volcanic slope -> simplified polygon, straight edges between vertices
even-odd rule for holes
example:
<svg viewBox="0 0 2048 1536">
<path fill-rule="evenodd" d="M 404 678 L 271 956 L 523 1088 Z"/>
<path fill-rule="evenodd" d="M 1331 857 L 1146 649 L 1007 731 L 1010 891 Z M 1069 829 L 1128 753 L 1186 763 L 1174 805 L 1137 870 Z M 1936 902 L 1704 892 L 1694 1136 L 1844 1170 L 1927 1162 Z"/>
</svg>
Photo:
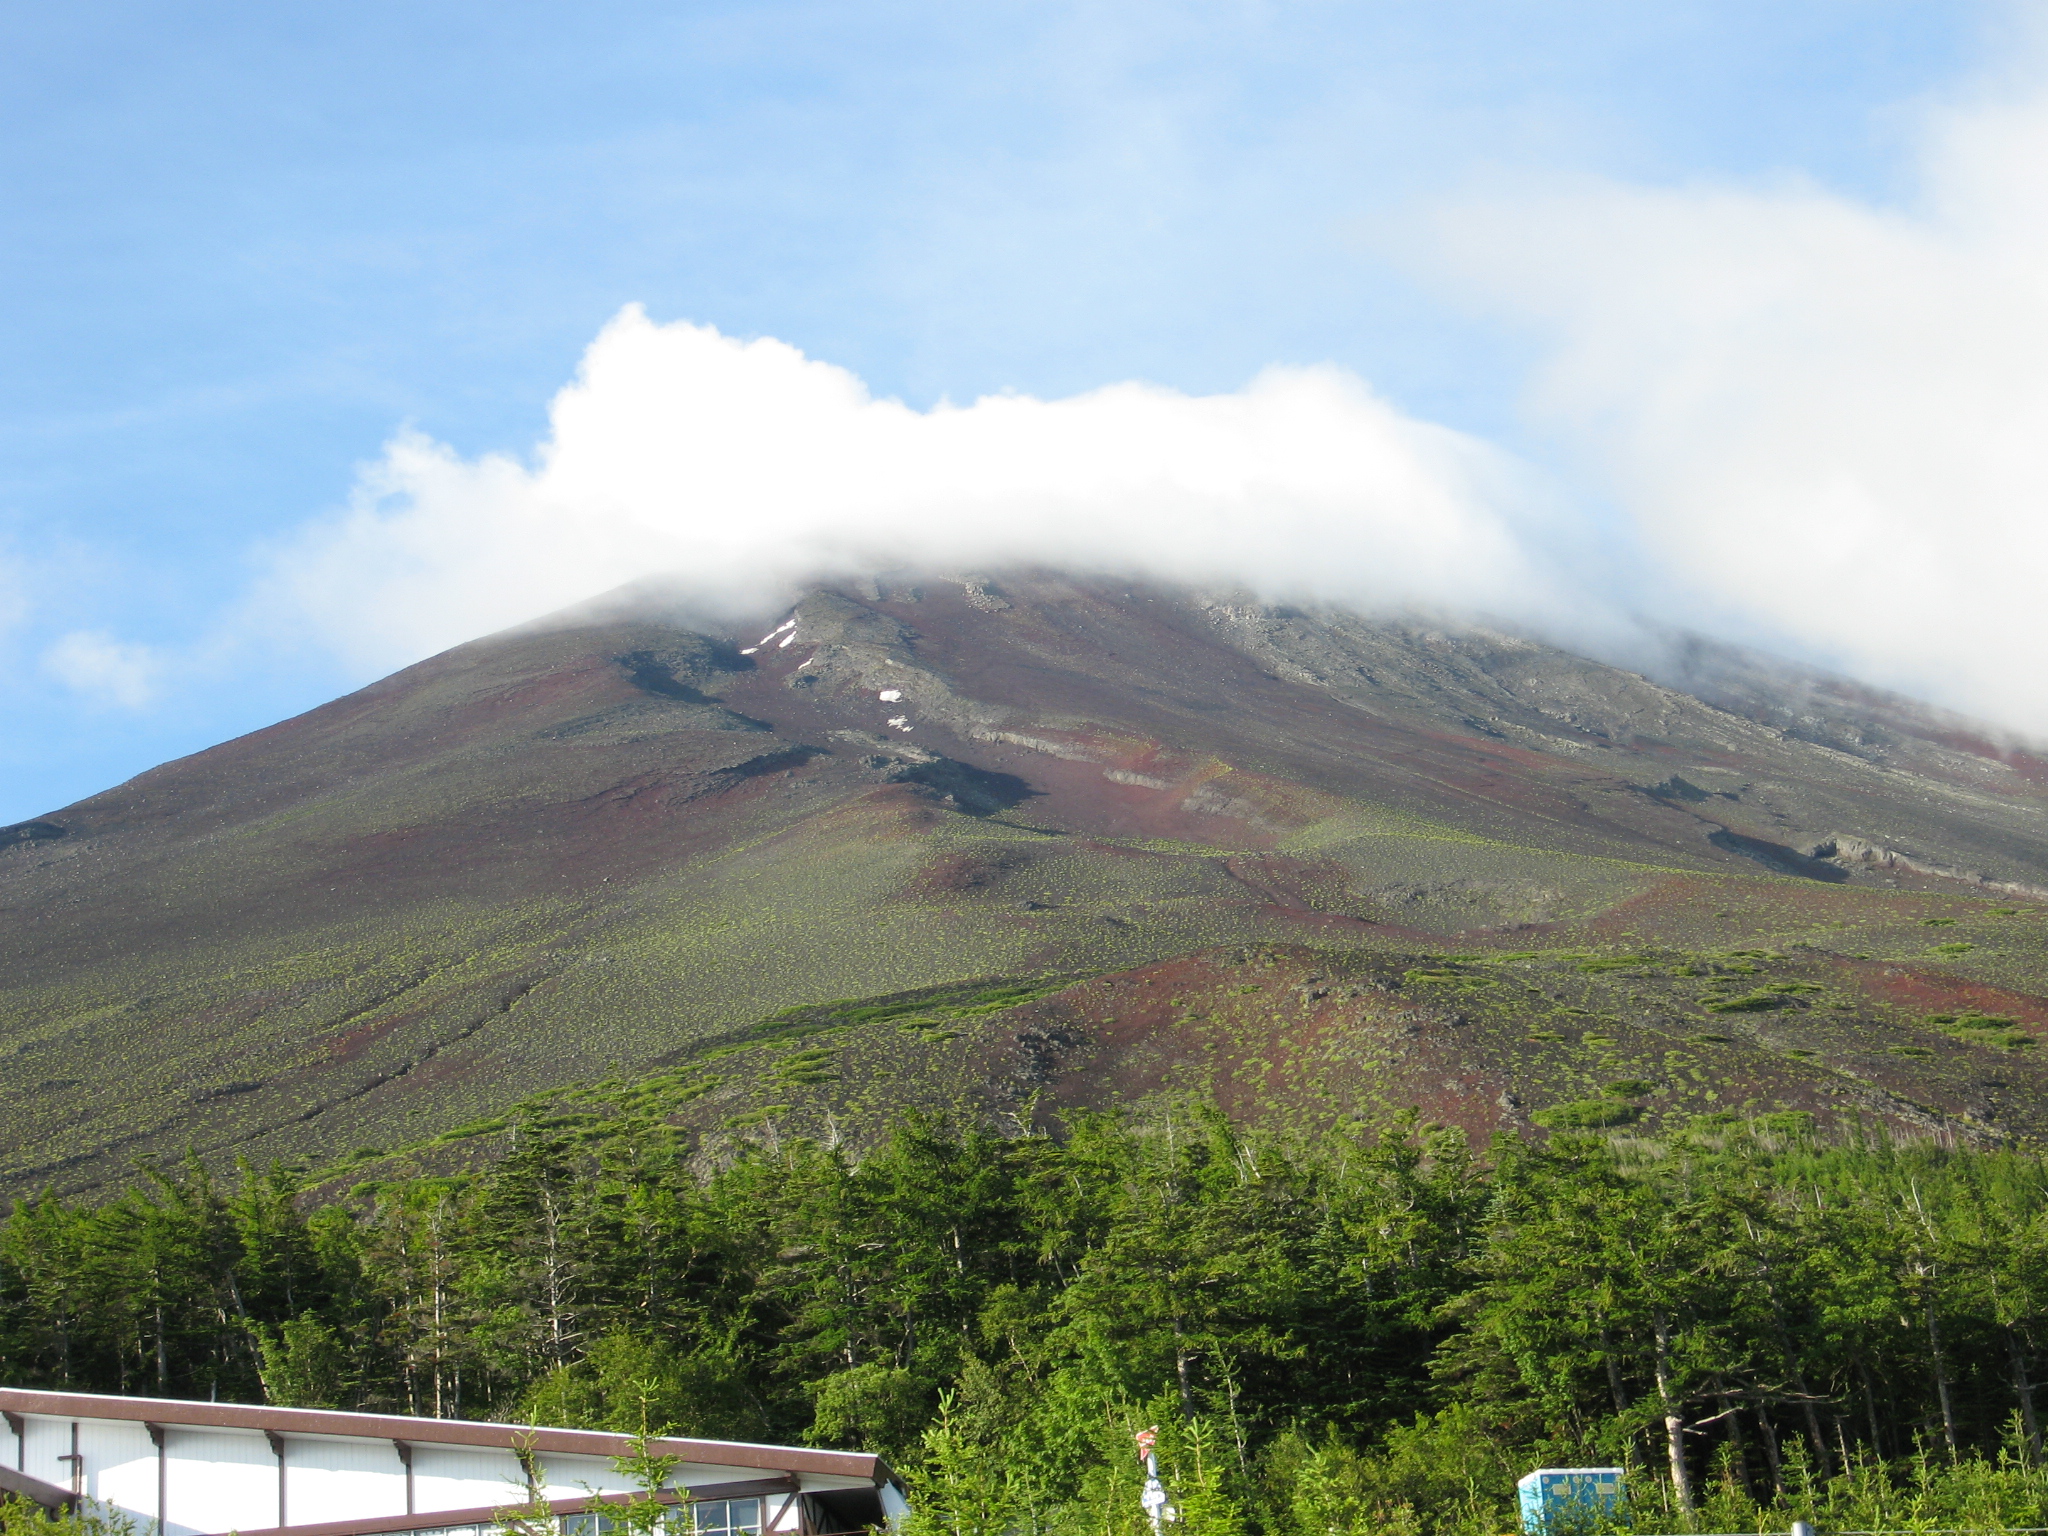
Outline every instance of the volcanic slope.
<svg viewBox="0 0 2048 1536">
<path fill-rule="evenodd" d="M 122 1176 L 136 1154 L 283 1157 L 336 1167 L 425 1158 L 496 1128 L 509 1106 L 598 1093 L 708 1136 L 800 1128 L 902 1103 L 967 1104 L 1001 1122 L 1172 1088 L 1214 1092 L 1244 1113 L 1318 1120 L 1418 1107 L 1478 1131 L 1791 1110 L 1980 1136 L 2048 1136 L 2048 1072 L 2032 1044 L 2048 1013 L 2048 765 L 1911 704 L 1693 644 L 1672 662 L 1681 689 L 1526 641 L 1043 573 L 822 586 L 741 634 L 693 633 L 645 592 L 454 649 L 345 698 L 0 834 L 0 1185 L 84 1187 Z"/>
</svg>

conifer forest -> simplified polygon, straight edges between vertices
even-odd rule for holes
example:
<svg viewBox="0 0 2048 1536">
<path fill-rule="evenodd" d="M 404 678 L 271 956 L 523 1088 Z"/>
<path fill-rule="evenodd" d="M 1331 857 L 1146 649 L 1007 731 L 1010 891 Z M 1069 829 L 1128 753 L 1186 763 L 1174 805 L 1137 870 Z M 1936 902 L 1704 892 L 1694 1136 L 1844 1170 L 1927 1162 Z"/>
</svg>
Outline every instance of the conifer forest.
<svg viewBox="0 0 2048 1536">
<path fill-rule="evenodd" d="M 2038 1377 L 2048 1369 L 2048 1163 L 2033 1152 L 1816 1136 L 1799 1116 L 1705 1118 L 1662 1140 L 1574 1134 L 1480 1146 L 1421 1122 L 1307 1138 L 1243 1127 L 1198 1102 L 1075 1119 L 1057 1136 L 1004 1137 L 910 1115 L 861 1144 L 758 1138 L 713 1166 L 641 1117 L 535 1115 L 502 1131 L 503 1155 L 464 1174 L 310 1191 L 292 1169 L 163 1167 L 102 1202 L 22 1199 L 0 1229 L 0 1377 L 16 1385 L 508 1420 L 879 1450 L 907 1477 L 928 1531 L 1134 1534 L 1146 1529 L 1132 1434 L 1154 1424 L 1185 1536 L 1511 1530 L 1514 1479 L 1537 1466 L 1624 1465 L 1637 1531 L 1769 1531 L 1802 1517 L 1840 1531 L 2048 1525 Z"/>
</svg>

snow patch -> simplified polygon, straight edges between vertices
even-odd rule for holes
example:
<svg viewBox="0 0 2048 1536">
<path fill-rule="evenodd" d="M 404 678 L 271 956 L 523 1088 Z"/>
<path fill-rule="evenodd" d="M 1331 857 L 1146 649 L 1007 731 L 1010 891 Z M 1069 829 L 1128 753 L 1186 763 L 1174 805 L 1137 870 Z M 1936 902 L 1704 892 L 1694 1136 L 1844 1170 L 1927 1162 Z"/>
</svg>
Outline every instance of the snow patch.
<svg viewBox="0 0 2048 1536">
<path fill-rule="evenodd" d="M 903 697 L 901 689 L 891 688 L 880 690 L 878 696 L 882 702 L 894 702 L 899 700 Z"/>
<path fill-rule="evenodd" d="M 905 716 L 892 717 L 886 722 L 891 727 L 906 732 L 914 728 Z"/>
<path fill-rule="evenodd" d="M 750 655 L 755 654 L 760 647 L 756 646 L 744 648 L 738 653 L 742 655 Z"/>
</svg>

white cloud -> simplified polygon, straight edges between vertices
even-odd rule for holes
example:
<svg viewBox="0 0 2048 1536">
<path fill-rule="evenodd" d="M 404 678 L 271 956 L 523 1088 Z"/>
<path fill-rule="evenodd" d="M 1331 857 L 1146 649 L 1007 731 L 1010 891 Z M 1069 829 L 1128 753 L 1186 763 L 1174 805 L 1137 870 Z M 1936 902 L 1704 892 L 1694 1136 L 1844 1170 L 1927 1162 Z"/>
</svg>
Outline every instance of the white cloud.
<svg viewBox="0 0 2048 1536">
<path fill-rule="evenodd" d="M 1634 521 L 1653 560 L 1695 584 L 1723 620 L 1765 626 L 1862 675 L 2036 732 L 2048 732 L 2048 634 L 2041 607 L 2048 590 L 2048 83 L 2042 48 L 2026 47 L 2014 80 L 1927 111 L 1920 123 L 1919 194 L 1906 210 L 1869 205 L 1802 183 L 1650 189 L 1597 182 L 1443 209 L 1430 258 L 1455 286 L 1542 330 L 1553 349 L 1531 395 L 1538 417 L 1574 440 Z"/>
<path fill-rule="evenodd" d="M 1438 209 L 1430 258 L 1446 281 L 1547 334 L 1552 346 L 1530 396 L 1538 419 L 1575 445 L 1605 487 L 1570 510 L 1524 466 L 1478 440 L 1407 417 L 1342 369 L 1273 369 L 1234 393 L 1200 396 L 1129 382 L 1054 401 L 1004 395 L 922 412 L 870 395 L 857 377 L 769 338 L 748 342 L 626 309 L 594 340 L 531 460 L 463 457 L 421 435 L 400 436 L 364 475 L 354 505 L 276 555 L 256 607 L 267 633 L 291 623 L 362 670 L 389 667 L 645 576 L 673 574 L 709 608 L 760 610 L 817 571 L 908 564 L 964 570 L 1022 560 L 1232 584 L 1369 605 L 1420 604 L 1518 621 L 1609 654 L 1628 641 L 1622 609 L 1792 647 L 1868 679 L 2048 735 L 2048 646 L 2035 612 L 2048 577 L 2048 77 L 2034 48 L 2023 83 L 1927 111 L 1921 125 L 1920 195 L 1909 208 L 1876 207 L 1800 181 L 1655 189 L 1592 181 Z M 1617 549 L 1585 509 L 1605 497 L 1621 510 Z"/>
<path fill-rule="evenodd" d="M 923 412 L 870 396 L 858 378 L 774 340 L 740 341 L 692 324 L 656 324 L 629 307 L 591 344 L 578 379 L 554 401 L 551 434 L 529 467 L 498 456 L 469 461 L 425 437 L 401 436 L 365 475 L 355 507 L 279 557 L 261 606 L 275 623 L 288 613 L 363 666 L 387 666 L 549 611 L 626 581 L 672 571 L 705 602 L 733 610 L 777 601 L 789 584 L 823 568 L 978 567 L 1019 560 L 1223 582 L 1372 603 L 1423 601 L 1538 622 L 1590 625 L 1597 611 L 1551 557 L 1563 538 L 1552 509 L 1524 471 L 1476 440 L 1404 417 L 1351 375 L 1333 368 L 1270 370 L 1237 393 L 1199 397 L 1127 383 L 1056 401 L 1004 396 Z"/>
<path fill-rule="evenodd" d="M 121 641 L 102 631 L 73 631 L 61 637 L 45 650 L 42 660 L 44 671 L 90 699 L 138 709 L 154 699 L 162 662 L 150 646 Z"/>
</svg>

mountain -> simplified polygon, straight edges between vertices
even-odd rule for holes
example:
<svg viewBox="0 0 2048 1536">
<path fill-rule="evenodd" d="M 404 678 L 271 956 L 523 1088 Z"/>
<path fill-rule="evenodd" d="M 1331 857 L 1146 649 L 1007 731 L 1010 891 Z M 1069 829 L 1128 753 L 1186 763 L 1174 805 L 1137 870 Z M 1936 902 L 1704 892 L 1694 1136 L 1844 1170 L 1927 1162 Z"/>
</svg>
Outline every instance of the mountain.
<svg viewBox="0 0 2048 1536">
<path fill-rule="evenodd" d="M 1518 637 L 1115 580 L 1020 571 L 824 585 L 739 633 L 693 629 L 651 589 L 456 648 L 334 702 L 0 833 L 0 1186 L 80 1188 L 123 1177 L 136 1155 L 301 1159 L 334 1174 L 471 1156 L 516 1102 L 571 1117 L 592 1092 L 723 1135 L 844 1130 L 899 1104 L 961 1105 L 1006 1124 L 1158 1090 L 1209 1090 L 1243 1113 L 1313 1121 L 1413 1107 L 1478 1131 L 1786 1112 L 1985 1139 L 2048 1134 L 2048 1073 L 2033 1040 L 2048 1020 L 2048 763 L 1963 719 L 1700 641 L 1674 642 L 1656 680 Z"/>
</svg>

